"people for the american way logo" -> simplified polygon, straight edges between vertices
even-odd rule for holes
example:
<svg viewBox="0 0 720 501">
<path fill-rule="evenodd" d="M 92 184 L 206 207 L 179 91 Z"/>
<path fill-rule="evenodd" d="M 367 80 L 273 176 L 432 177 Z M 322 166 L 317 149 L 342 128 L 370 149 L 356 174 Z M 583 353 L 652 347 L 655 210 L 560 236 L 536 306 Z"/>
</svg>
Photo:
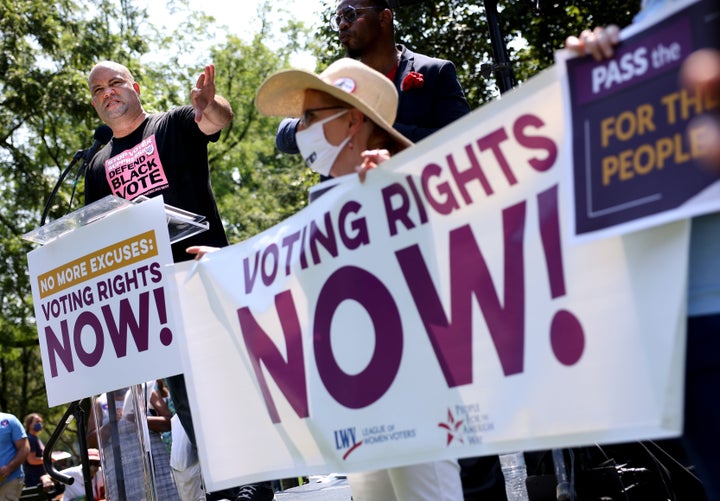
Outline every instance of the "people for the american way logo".
<svg viewBox="0 0 720 501">
<path fill-rule="evenodd" d="M 477 445 L 483 443 L 483 435 L 494 430 L 494 423 L 488 414 L 482 412 L 479 404 L 457 404 L 448 408 L 446 420 L 439 422 L 437 426 L 446 431 L 446 446 L 450 446 L 454 442 L 458 444 L 462 444 Z"/>
<path fill-rule="evenodd" d="M 447 416 L 447 422 L 442 422 L 438 423 L 438 426 L 447 430 L 447 438 L 446 445 L 449 446 L 456 437 L 460 443 L 464 443 L 462 436 L 459 432 L 464 422 L 465 421 L 461 419 L 456 421 L 454 417 L 451 409 L 448 409 Z"/>
</svg>

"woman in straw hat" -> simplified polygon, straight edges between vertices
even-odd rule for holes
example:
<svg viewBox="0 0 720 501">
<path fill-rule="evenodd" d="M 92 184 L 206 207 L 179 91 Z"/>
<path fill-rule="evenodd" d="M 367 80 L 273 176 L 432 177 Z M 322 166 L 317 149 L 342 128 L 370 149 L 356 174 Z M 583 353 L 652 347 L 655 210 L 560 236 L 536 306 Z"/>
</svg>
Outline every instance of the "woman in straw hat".
<svg viewBox="0 0 720 501">
<path fill-rule="evenodd" d="M 398 95 L 393 83 L 384 75 L 353 59 L 344 58 L 335 62 L 320 74 L 299 70 L 286 70 L 273 74 L 260 87 L 256 96 L 256 107 L 264 115 L 301 118 L 296 137 L 299 150 L 309 167 L 324 176 L 337 177 L 358 172 L 362 177 L 365 172 L 396 153 L 412 145 L 411 141 L 393 129 L 397 107 Z M 453 460 L 444 460 L 382 470 L 350 474 L 348 478 L 354 500 L 454 501 L 463 499 L 459 464 Z"/>
<path fill-rule="evenodd" d="M 324 176 L 336 177 L 355 172 L 363 165 L 365 169 L 374 167 L 377 163 L 411 145 L 411 141 L 391 127 L 395 120 L 398 98 L 396 89 L 389 79 L 366 65 L 350 58 L 343 58 L 335 62 L 319 75 L 305 70 L 284 70 L 270 76 L 259 88 L 256 98 L 256 107 L 264 115 L 301 118 L 296 137 L 300 152 L 309 167 Z"/>
</svg>

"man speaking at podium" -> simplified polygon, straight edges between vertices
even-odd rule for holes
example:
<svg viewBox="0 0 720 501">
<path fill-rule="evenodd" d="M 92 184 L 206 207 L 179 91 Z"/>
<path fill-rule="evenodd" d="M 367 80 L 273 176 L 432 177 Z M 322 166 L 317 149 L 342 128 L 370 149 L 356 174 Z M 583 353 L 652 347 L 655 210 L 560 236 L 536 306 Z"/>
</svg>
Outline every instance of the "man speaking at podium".
<svg viewBox="0 0 720 501">
<path fill-rule="evenodd" d="M 166 204 L 206 216 L 209 226 L 209 230 L 172 245 L 173 258 L 175 262 L 191 259 L 195 256 L 186 253 L 184 249 L 191 245 L 227 246 L 228 242 L 217 208 L 210 182 L 207 145 L 218 140 L 221 130 L 230 123 L 233 113 L 228 101 L 215 93 L 215 69 L 213 65 L 206 66 L 191 92 L 191 105 L 183 106 L 161 113 L 149 114 L 144 110 L 140 100 L 140 87 L 126 67 L 116 62 L 104 61 L 96 64 L 91 70 L 88 79 L 92 104 L 101 120 L 112 129 L 113 138 L 89 163 L 85 178 L 85 203 L 88 204 L 111 194 L 130 200 L 142 195 L 151 197 L 162 195 Z M 195 445 L 195 439 L 183 375 L 167 378 L 177 413 L 190 439 Z"/>
<path fill-rule="evenodd" d="M 191 106 L 182 106 L 163 113 L 149 114 L 143 109 L 140 99 L 140 87 L 128 69 L 119 63 L 106 61 L 96 64 L 91 70 L 88 80 L 93 106 L 102 121 L 112 129 L 113 138 L 89 163 L 85 180 L 85 203 L 88 204 L 111 194 L 130 200 L 142 195 L 149 196 L 163 195 L 165 203 L 205 216 L 209 222 L 209 230 L 172 246 L 174 262 L 188 260 L 195 257 L 184 252 L 186 247 L 197 244 L 223 246 L 228 243 L 217 209 L 210 182 L 207 147 L 208 142 L 218 140 L 220 131 L 232 120 L 233 113 L 227 100 L 215 93 L 215 69 L 213 65 L 207 65 L 191 92 Z"/>
</svg>

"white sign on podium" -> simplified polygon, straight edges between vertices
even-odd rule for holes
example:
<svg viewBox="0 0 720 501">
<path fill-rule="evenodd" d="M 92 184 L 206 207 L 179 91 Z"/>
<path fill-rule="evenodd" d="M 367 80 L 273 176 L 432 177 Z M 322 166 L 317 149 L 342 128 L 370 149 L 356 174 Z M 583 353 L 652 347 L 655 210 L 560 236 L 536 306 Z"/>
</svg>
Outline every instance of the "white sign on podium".
<svg viewBox="0 0 720 501">
<path fill-rule="evenodd" d="M 28 240 L 46 244 L 28 253 L 28 263 L 49 406 L 53 406 L 123 387 L 182 372 L 179 350 L 181 324 L 175 320 L 167 277 L 171 274 L 172 257 L 169 230 L 175 234 L 173 220 L 179 216 L 170 213 L 160 197 L 135 204 L 113 197 L 107 197 L 24 236 Z M 175 239 L 187 237 L 187 224 L 201 231 L 205 228 L 201 221 L 197 224 L 179 220 L 180 232 Z"/>
</svg>

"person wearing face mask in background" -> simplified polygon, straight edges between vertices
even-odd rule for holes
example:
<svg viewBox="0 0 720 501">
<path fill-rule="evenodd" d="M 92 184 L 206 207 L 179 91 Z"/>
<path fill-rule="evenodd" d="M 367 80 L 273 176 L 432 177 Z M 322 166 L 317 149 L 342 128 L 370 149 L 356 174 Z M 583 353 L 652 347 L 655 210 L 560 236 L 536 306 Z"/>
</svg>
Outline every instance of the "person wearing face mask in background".
<svg viewBox="0 0 720 501">
<path fill-rule="evenodd" d="M 25 486 L 32 487 L 41 484 L 41 477 L 46 473 L 43 463 L 43 458 L 44 444 L 38 435 L 42 430 L 44 426 L 42 417 L 37 413 L 30 413 L 24 419 L 24 426 L 30 446 L 30 451 L 23 466 L 25 475 Z"/>
</svg>

